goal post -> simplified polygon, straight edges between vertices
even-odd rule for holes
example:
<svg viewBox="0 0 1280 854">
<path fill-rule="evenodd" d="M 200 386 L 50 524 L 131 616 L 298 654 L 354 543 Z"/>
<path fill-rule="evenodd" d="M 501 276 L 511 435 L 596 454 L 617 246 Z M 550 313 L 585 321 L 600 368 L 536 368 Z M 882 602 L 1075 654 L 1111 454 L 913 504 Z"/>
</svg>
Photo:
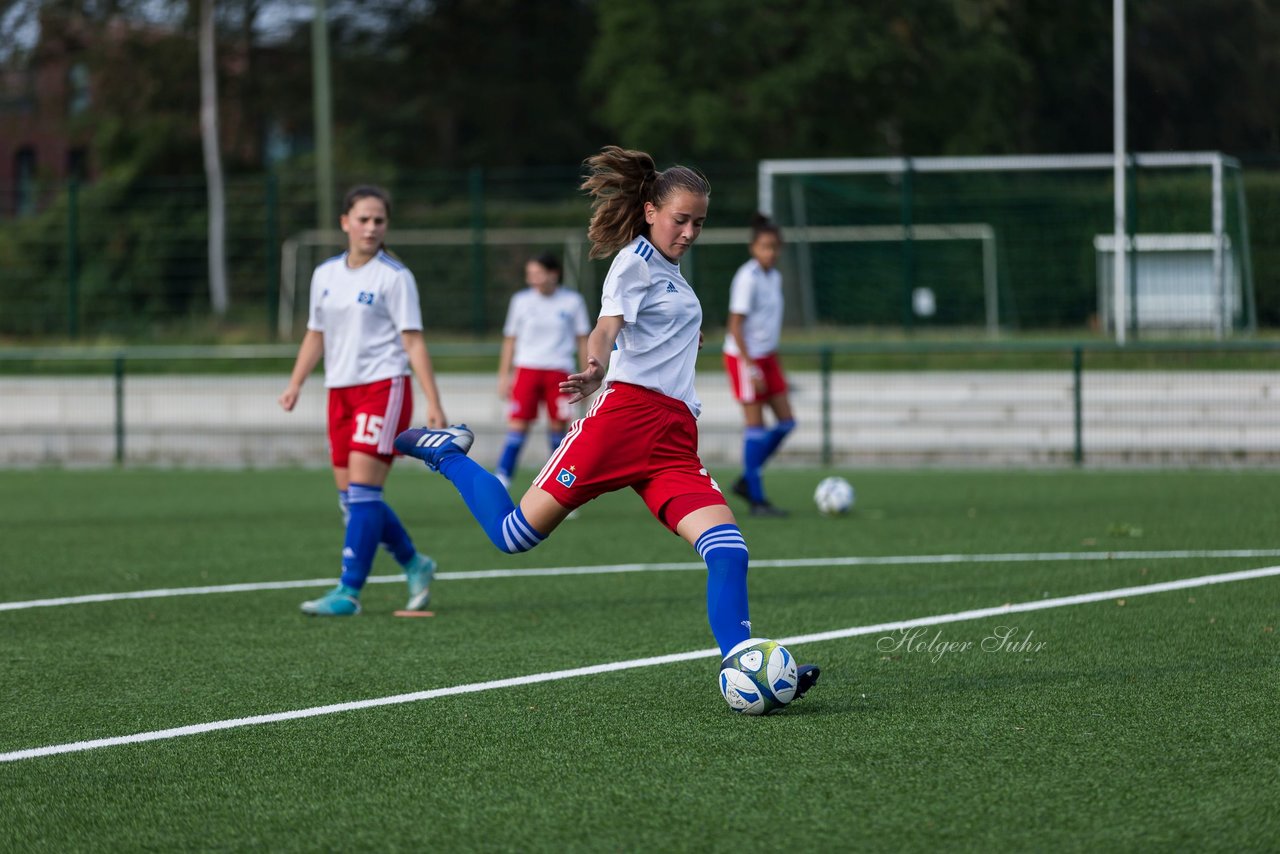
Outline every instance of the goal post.
<svg viewBox="0 0 1280 854">
<path fill-rule="evenodd" d="M 1068 329 L 1097 326 L 1101 320 L 1095 295 L 1103 285 L 1097 274 L 1094 237 L 1113 228 L 1113 154 L 962 157 L 760 160 L 757 171 L 758 207 L 785 228 L 790 243 L 802 239 L 808 227 L 850 225 L 896 229 L 897 258 L 847 250 L 824 269 L 813 245 L 796 246 L 805 289 L 830 302 L 842 294 L 854 307 L 842 309 L 847 315 L 867 306 L 902 304 L 882 297 L 887 290 L 907 295 L 918 280 L 930 280 L 940 289 L 938 306 L 974 299 L 981 278 L 986 331 L 994 335 L 998 328 Z M 1197 259 L 1194 275 L 1210 278 L 1200 289 L 1227 295 L 1239 280 L 1239 297 L 1219 297 L 1218 304 L 1234 302 L 1238 311 L 1212 325 L 1221 334 L 1256 328 L 1248 228 L 1239 162 L 1219 152 L 1134 153 L 1129 159 L 1129 238 L 1149 234 L 1208 234 L 1208 265 Z M 927 230 L 953 223 L 980 223 L 991 230 L 990 245 L 997 270 L 989 277 L 984 254 L 980 276 L 977 259 L 951 253 L 928 253 L 915 246 L 926 241 Z M 1137 285 L 1130 280 L 1125 323 L 1132 329 L 1142 310 L 1131 304 Z M 960 313 L 958 323 L 976 325 L 976 312 Z M 870 322 L 893 322 L 883 311 Z"/>
</svg>

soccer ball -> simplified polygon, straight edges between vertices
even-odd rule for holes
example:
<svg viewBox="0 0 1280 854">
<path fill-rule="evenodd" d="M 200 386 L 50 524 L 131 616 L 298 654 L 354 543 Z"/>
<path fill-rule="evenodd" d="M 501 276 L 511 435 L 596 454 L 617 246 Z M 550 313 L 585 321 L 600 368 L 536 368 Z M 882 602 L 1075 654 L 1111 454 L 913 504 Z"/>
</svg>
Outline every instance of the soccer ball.
<svg viewBox="0 0 1280 854">
<path fill-rule="evenodd" d="M 763 638 L 750 638 L 735 646 L 723 660 L 719 683 L 723 697 L 733 710 L 749 715 L 764 715 L 780 709 L 794 698 L 797 685 L 797 664 L 789 651 L 775 641 Z"/>
<path fill-rule="evenodd" d="M 842 477 L 831 476 L 822 480 L 818 485 L 814 494 L 814 500 L 820 512 L 826 515 L 834 515 L 848 512 L 853 506 L 855 499 L 855 491 L 851 484 Z"/>
</svg>

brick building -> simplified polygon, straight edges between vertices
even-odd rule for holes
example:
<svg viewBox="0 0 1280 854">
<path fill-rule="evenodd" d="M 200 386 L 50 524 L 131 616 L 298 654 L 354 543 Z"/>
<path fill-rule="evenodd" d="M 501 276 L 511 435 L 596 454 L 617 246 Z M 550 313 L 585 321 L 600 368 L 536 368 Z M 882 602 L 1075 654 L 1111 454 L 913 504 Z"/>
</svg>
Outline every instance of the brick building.
<svg viewBox="0 0 1280 854">
<path fill-rule="evenodd" d="M 43 17 L 40 38 L 28 61 L 0 70 L 0 216 L 22 215 L 36 210 L 39 185 L 62 184 L 69 178 L 91 178 L 90 130 L 82 119 L 92 101 L 91 77 L 86 55 L 85 25 L 62 18 Z"/>
</svg>

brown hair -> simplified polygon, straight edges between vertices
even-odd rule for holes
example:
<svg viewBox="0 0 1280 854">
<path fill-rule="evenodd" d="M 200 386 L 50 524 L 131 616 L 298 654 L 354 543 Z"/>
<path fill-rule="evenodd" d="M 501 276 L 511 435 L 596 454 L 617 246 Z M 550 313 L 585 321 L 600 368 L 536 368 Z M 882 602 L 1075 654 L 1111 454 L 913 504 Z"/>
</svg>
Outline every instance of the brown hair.
<svg viewBox="0 0 1280 854">
<path fill-rule="evenodd" d="M 585 160 L 587 173 L 580 188 L 593 197 L 593 212 L 588 229 L 588 237 L 592 245 L 590 258 L 607 258 L 638 235 L 647 233 L 648 226 L 644 217 L 644 203 L 649 202 L 660 208 L 675 192 L 682 190 L 709 197 L 710 187 L 706 177 L 692 168 L 676 165 L 658 173 L 652 157 L 644 152 L 610 145 Z"/>
<path fill-rule="evenodd" d="M 343 214 L 349 213 L 355 204 L 363 198 L 375 198 L 381 201 L 384 205 L 388 219 L 391 212 L 391 204 L 389 194 L 380 187 L 372 185 L 359 185 L 349 190 L 344 196 L 342 210 Z"/>
</svg>

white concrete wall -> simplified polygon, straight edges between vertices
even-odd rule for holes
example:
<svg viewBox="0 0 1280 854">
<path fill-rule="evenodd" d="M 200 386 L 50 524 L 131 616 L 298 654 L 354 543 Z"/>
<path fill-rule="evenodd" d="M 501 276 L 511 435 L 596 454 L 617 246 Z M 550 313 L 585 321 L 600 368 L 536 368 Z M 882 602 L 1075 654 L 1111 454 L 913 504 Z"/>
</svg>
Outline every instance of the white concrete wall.
<svg viewBox="0 0 1280 854">
<path fill-rule="evenodd" d="M 849 372 L 832 375 L 833 452 L 842 464 L 1062 464 L 1071 462 L 1074 445 L 1072 377 L 1068 371 L 929 372 Z M 1087 372 L 1084 376 L 1084 449 L 1088 463 L 1215 464 L 1280 464 L 1280 372 Z M 325 390 L 313 379 L 293 413 L 283 413 L 276 404 L 284 376 L 140 376 L 126 377 L 124 399 L 126 462 L 135 464 L 202 466 L 327 465 L 324 428 Z M 105 465 L 115 461 L 115 392 L 111 377 L 0 378 L 0 465 Z M 479 434 L 473 455 L 487 466 L 494 463 L 504 429 L 502 402 L 496 398 L 493 374 L 440 374 L 441 395 L 450 421 L 469 423 Z M 700 374 L 702 455 L 708 462 L 733 463 L 740 455 L 741 421 L 722 373 Z M 815 372 L 790 373 L 799 427 L 784 447 L 779 463 L 818 462 L 822 450 L 820 376 Z M 532 467 L 546 457 L 546 443 L 539 428 L 527 446 L 521 464 Z M 423 398 L 417 393 L 415 423 L 422 421 Z"/>
</svg>

